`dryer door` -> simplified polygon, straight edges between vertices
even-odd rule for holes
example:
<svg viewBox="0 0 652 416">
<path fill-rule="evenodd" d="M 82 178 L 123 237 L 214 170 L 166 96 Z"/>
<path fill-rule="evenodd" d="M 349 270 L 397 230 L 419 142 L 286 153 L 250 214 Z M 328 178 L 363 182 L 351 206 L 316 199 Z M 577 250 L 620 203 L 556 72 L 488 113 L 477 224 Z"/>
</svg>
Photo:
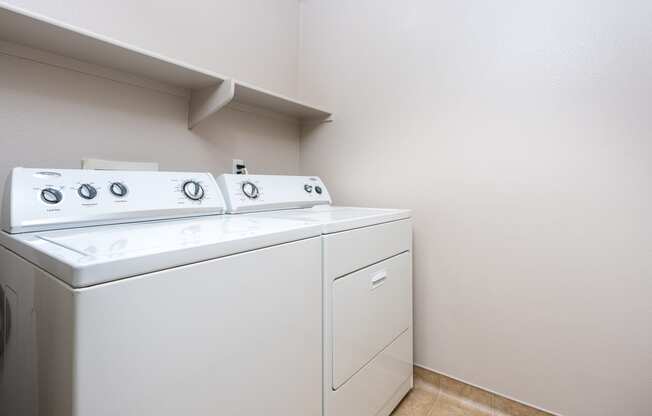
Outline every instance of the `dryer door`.
<svg viewBox="0 0 652 416">
<path fill-rule="evenodd" d="M 332 291 L 332 336 L 333 354 L 332 363 L 333 381 L 332 388 L 336 390 L 411 326 L 412 317 L 411 256 L 409 251 L 345 276 L 334 281 Z"/>
</svg>

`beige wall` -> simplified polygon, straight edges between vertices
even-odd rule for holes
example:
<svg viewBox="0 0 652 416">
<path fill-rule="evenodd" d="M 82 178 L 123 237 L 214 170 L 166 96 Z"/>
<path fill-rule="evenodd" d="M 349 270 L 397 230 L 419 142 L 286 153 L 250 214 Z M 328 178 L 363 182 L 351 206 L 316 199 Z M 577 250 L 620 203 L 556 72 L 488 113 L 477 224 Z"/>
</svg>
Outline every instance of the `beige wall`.
<svg viewBox="0 0 652 416">
<path fill-rule="evenodd" d="M 14 166 L 71 168 L 80 166 L 80 158 L 87 157 L 124 160 L 158 161 L 164 170 L 207 170 L 217 174 L 231 170 L 231 158 L 244 158 L 253 172 L 289 174 L 297 173 L 299 165 L 299 130 L 294 124 L 238 111 L 226 110 L 207 120 L 192 131 L 187 130 L 187 102 L 182 98 L 0 54 L 0 188 L 9 169 Z M 41 0 L 13 0 L 12 4 L 178 59 L 282 93 L 294 95 L 297 81 L 298 5 L 295 0 L 280 0 L 160 2 L 134 1 L 117 3 L 94 0 L 57 2 Z"/>
<path fill-rule="evenodd" d="M 578 1 L 478 1 L 302 0 L 300 88 L 305 97 L 323 103 L 335 113 L 334 122 L 312 132 L 305 132 L 301 147 L 302 173 L 322 175 L 338 204 L 409 207 L 415 210 L 415 356 L 418 364 L 566 416 L 646 416 L 652 413 L 652 179 L 652 3 L 648 1 L 608 2 Z"/>
<path fill-rule="evenodd" d="M 92 0 L 7 0 L 10 4 L 134 45 L 172 58 L 290 96 L 295 95 L 297 84 L 297 58 L 299 6 L 297 0 L 188 0 L 184 1 L 162 0 L 157 1 L 139 0 L 120 1 Z"/>
</svg>

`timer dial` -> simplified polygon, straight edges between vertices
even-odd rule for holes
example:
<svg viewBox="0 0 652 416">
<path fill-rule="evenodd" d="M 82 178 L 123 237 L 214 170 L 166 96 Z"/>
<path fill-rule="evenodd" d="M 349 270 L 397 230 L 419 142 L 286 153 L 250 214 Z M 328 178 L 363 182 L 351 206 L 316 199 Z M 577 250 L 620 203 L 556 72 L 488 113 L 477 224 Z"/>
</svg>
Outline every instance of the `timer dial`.
<svg viewBox="0 0 652 416">
<path fill-rule="evenodd" d="M 127 187 L 122 183 L 118 182 L 114 182 L 110 184 L 110 189 L 109 187 L 111 194 L 112 194 L 117 197 L 125 197 L 128 192 Z"/>
<path fill-rule="evenodd" d="M 58 204 L 63 198 L 62 194 L 60 191 L 53 188 L 46 188 L 41 191 L 41 198 L 45 203 L 52 204 Z"/>
<path fill-rule="evenodd" d="M 91 200 L 95 198 L 97 196 L 97 192 L 96 188 L 89 184 L 82 184 L 78 189 L 78 195 L 82 198 L 87 200 Z"/>
<path fill-rule="evenodd" d="M 205 196 L 205 192 L 203 187 L 198 182 L 190 180 L 192 181 L 186 181 L 183 185 L 183 192 L 186 197 L 192 200 L 196 201 L 201 200 Z"/>
<path fill-rule="evenodd" d="M 258 198 L 260 193 L 258 187 L 253 183 L 249 181 L 245 181 L 247 182 L 243 182 L 241 188 L 243 193 L 250 199 L 256 199 Z"/>
</svg>

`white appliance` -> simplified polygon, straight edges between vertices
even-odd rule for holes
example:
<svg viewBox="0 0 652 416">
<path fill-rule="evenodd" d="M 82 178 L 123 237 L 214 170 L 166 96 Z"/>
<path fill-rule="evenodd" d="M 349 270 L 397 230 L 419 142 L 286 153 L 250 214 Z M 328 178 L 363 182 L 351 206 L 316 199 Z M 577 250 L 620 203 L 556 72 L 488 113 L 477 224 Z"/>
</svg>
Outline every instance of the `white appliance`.
<svg viewBox="0 0 652 416">
<path fill-rule="evenodd" d="M 322 414 L 321 230 L 315 225 L 282 219 L 219 215 L 224 211 L 223 199 L 213 177 L 207 173 L 123 172 L 15 168 L 7 181 L 0 236 L 0 412 L 3 416 L 87 416 L 270 415 L 317 416 Z"/>
<path fill-rule="evenodd" d="M 413 342 L 412 333 L 412 264 L 411 257 L 412 237 L 411 214 L 410 210 L 338 207 L 332 206 L 330 196 L 322 181 L 316 177 L 252 175 L 220 175 L 218 182 L 226 200 L 228 213 L 259 213 L 239 216 L 253 218 L 290 219 L 318 224 L 322 232 L 322 260 L 324 323 L 324 408 L 326 416 L 387 416 L 412 387 Z"/>
</svg>

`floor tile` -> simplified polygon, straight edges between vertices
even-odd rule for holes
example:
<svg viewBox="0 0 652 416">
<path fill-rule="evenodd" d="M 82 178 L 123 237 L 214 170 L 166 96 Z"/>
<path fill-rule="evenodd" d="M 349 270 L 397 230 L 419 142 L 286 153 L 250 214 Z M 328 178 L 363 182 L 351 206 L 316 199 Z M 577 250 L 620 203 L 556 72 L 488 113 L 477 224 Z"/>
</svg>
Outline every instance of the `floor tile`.
<svg viewBox="0 0 652 416">
<path fill-rule="evenodd" d="M 486 391 L 445 376 L 440 376 L 440 386 L 442 393 L 452 396 L 464 402 L 468 402 L 471 407 L 475 407 L 489 412 L 492 407 L 492 394 Z"/>
<path fill-rule="evenodd" d="M 392 416 L 428 416 L 428 413 L 433 406 L 437 398 L 437 396 L 431 392 L 420 389 L 413 389 L 403 400 L 392 414 Z"/>
<path fill-rule="evenodd" d="M 429 392 L 434 395 L 438 394 L 440 390 L 438 384 L 434 384 L 431 380 L 415 376 L 414 379 L 414 388 L 422 390 Z"/>
<path fill-rule="evenodd" d="M 440 386 L 440 374 L 426 370 L 415 365 L 414 370 L 414 377 L 415 385 L 418 383 L 420 387 L 426 387 L 430 390 L 439 390 Z"/>
<path fill-rule="evenodd" d="M 490 409 L 483 409 L 475 407 L 466 402 L 459 399 L 458 397 L 443 394 L 438 397 L 428 416 L 490 416 L 491 412 Z"/>
</svg>

